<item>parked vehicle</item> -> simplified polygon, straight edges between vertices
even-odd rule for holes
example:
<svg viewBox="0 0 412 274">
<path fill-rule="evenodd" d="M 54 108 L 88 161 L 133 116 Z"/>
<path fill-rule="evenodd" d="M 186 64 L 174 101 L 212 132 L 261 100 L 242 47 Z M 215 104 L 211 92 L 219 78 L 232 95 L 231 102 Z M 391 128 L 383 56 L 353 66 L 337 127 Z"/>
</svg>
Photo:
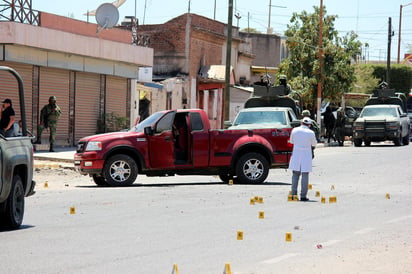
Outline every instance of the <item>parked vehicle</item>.
<svg viewBox="0 0 412 274">
<path fill-rule="evenodd" d="M 254 85 L 254 91 L 252 95 L 245 103 L 244 107 L 237 115 L 232 123 L 226 121 L 225 125 L 229 126 L 229 129 L 246 129 L 269 128 L 276 128 L 280 129 L 285 128 L 292 128 L 300 125 L 300 121 L 297 117 L 300 115 L 301 107 L 299 107 L 301 100 L 296 100 L 299 102 L 298 106 L 293 98 L 292 99 L 293 93 L 290 95 L 284 86 L 268 86 Z"/>
<path fill-rule="evenodd" d="M 412 93 L 410 93 L 407 99 L 407 113 L 410 119 L 410 140 L 412 137 Z"/>
<path fill-rule="evenodd" d="M 295 115 L 291 108 L 283 107 L 256 107 L 254 108 L 246 108 L 241 110 L 235 118 L 232 125 L 228 129 L 242 129 L 265 128 L 291 128 L 301 124 Z"/>
<path fill-rule="evenodd" d="M 23 221 L 25 206 L 25 197 L 33 195 L 34 193 L 35 182 L 33 180 L 33 153 L 32 138 L 26 127 L 26 121 L 24 97 L 23 83 L 21 78 L 17 72 L 13 69 L 5 66 L 0 66 L 0 72 L 7 72 L 12 74 L 17 80 L 20 103 L 20 112 L 22 128 L 21 136 L 6 137 L 0 134 L 0 162 L 1 166 L 0 173 L 0 227 L 6 229 L 15 229 L 19 228 Z"/>
<path fill-rule="evenodd" d="M 227 130 L 221 129 L 211 130 L 208 117 L 204 110 L 196 109 L 183 109 L 156 112 L 127 132 L 116 132 L 86 137 L 79 140 L 77 151 L 74 157 L 76 169 L 82 174 L 92 176 L 96 184 L 102 186 L 125 186 L 133 184 L 138 174 L 144 174 L 148 176 L 191 175 L 219 175 L 223 182 L 228 182 L 231 178 L 243 183 L 262 183 L 267 179 L 269 168 L 287 168 L 293 147 L 288 143 L 291 128 L 268 128 Z"/>
<path fill-rule="evenodd" d="M 406 113 L 406 97 L 402 94 L 396 94 L 393 90 L 387 89 L 379 89 L 374 91 L 374 95 L 368 100 L 359 117 L 354 121 L 353 140 L 355 146 L 361 146 L 363 141 L 367 147 L 370 145 L 372 141 L 384 141 L 389 140 L 393 141 L 396 146 L 404 145 L 408 145 L 410 140 L 410 120 Z"/>
</svg>

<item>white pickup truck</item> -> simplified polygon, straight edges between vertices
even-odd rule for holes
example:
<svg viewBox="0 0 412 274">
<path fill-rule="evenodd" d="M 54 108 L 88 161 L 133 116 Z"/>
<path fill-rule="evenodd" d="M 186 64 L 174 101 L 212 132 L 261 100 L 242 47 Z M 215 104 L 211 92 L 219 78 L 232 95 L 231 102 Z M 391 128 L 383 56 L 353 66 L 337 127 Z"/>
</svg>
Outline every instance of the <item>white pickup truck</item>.
<svg viewBox="0 0 412 274">
<path fill-rule="evenodd" d="M 374 96 L 369 99 L 359 116 L 355 121 L 353 127 L 353 140 L 355 146 L 361 146 L 363 141 L 366 146 L 370 146 L 371 142 L 376 142 L 389 140 L 394 142 L 395 146 L 408 145 L 410 141 L 410 121 L 405 110 L 406 109 L 404 96 L 395 93 L 391 90 L 377 90 Z"/>
</svg>

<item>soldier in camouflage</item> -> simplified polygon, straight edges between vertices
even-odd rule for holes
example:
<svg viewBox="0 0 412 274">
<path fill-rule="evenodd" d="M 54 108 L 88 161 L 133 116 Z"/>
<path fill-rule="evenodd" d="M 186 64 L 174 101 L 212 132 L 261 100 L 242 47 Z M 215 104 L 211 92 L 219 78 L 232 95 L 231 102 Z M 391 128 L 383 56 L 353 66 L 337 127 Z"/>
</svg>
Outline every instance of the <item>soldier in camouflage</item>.
<svg viewBox="0 0 412 274">
<path fill-rule="evenodd" d="M 287 76 L 283 74 L 282 73 L 279 77 L 279 83 L 280 85 L 285 87 L 286 94 L 284 95 L 290 94 L 292 92 L 292 88 L 291 87 L 287 82 Z"/>
<path fill-rule="evenodd" d="M 41 136 L 44 129 L 49 128 L 50 132 L 49 140 L 50 146 L 49 152 L 54 152 L 54 147 L 56 132 L 57 122 L 61 114 L 61 110 L 57 104 L 56 103 L 56 97 L 54 96 L 50 96 L 49 100 L 49 104 L 45 105 L 42 109 L 40 115 L 40 123 L 37 130 L 38 135 L 37 139 L 36 144 L 41 144 Z"/>
</svg>

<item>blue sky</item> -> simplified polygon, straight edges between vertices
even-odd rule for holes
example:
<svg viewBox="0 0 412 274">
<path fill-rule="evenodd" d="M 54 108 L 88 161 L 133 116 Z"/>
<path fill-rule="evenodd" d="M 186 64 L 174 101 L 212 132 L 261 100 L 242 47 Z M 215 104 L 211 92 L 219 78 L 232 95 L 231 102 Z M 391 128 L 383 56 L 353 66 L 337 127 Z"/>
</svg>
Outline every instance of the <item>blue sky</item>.
<svg viewBox="0 0 412 274">
<path fill-rule="evenodd" d="M 401 57 L 405 51 L 408 45 L 412 43 L 412 0 L 399 1 L 395 0 L 348 0 L 344 1 L 336 0 L 323 0 L 328 15 L 338 15 L 335 26 L 342 36 L 349 31 L 355 31 L 359 36 L 360 42 L 369 44 L 369 50 L 367 54 L 370 60 L 386 60 L 388 36 L 388 18 L 392 17 L 392 23 L 395 34 L 392 39 L 391 59 L 396 62 L 398 49 L 398 37 L 400 5 L 411 4 L 402 8 Z M 228 0 L 128 0 L 119 8 L 120 20 L 129 15 L 137 15 L 140 24 L 161 24 L 188 11 L 189 3 L 191 12 L 213 19 L 216 13 L 216 20 L 226 23 L 228 16 Z M 236 27 L 237 23 L 241 29 L 249 26 L 265 33 L 268 27 L 269 9 L 269 0 L 234 0 L 234 13 L 242 16 L 238 21 L 235 17 L 233 23 Z M 88 20 L 83 14 L 90 10 L 96 9 L 100 4 L 115 1 L 113 0 L 104 1 L 98 0 L 72 0 L 68 1 L 54 0 L 32 0 L 34 9 L 66 16 L 70 16 L 80 20 Z M 271 26 L 274 32 L 283 35 L 291 16 L 295 12 L 308 11 L 313 13 L 313 7 L 320 4 L 320 0 L 271 0 L 272 7 Z"/>
</svg>

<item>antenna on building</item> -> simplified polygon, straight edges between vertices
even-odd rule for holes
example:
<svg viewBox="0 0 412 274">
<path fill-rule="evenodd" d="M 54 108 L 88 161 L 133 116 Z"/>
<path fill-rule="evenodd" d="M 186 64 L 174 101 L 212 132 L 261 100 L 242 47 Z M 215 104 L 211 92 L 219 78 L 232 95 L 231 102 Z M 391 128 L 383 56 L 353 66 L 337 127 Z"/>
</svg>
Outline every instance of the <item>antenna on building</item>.
<svg viewBox="0 0 412 274">
<path fill-rule="evenodd" d="M 117 8 L 111 3 L 104 3 L 99 6 L 96 11 L 95 17 L 97 22 L 99 26 L 97 32 L 98 33 L 103 29 L 107 29 L 111 28 L 116 25 L 119 19 L 119 12 Z"/>
</svg>

